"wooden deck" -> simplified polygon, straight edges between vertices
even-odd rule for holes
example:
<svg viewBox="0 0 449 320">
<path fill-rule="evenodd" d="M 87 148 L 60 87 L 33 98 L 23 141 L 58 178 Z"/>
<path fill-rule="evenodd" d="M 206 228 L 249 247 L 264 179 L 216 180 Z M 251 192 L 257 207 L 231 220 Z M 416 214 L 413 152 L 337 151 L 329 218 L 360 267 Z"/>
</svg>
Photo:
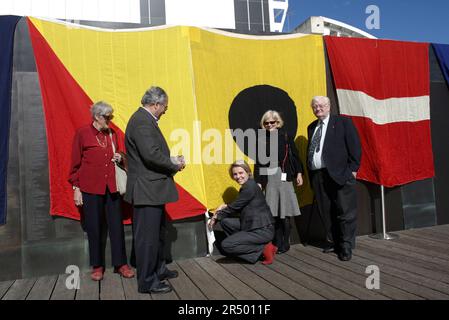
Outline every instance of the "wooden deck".
<svg viewBox="0 0 449 320">
<path fill-rule="evenodd" d="M 309 300 L 335 299 L 342 300 L 391 300 L 445 300 L 449 299 L 449 225 L 397 232 L 401 237 L 393 241 L 374 240 L 366 236 L 357 238 L 357 249 L 353 251 L 353 259 L 349 262 L 340 262 L 334 254 L 323 254 L 319 248 L 310 246 L 294 245 L 288 253 L 276 256 L 275 262 L 271 266 L 243 264 L 220 256 L 198 258 L 173 262 L 169 267 L 179 271 L 179 278 L 169 280 L 175 291 L 167 294 L 155 295 L 137 293 L 136 279 L 124 279 L 107 269 L 103 282 L 91 282 L 88 272 L 81 276 L 81 286 L 79 290 L 68 290 L 65 286 L 66 275 L 47 276 L 33 279 L 0 282 L 0 296 L 2 300 L 171 300 L 234 300 L 280 300 L 304 299 Z M 368 275 L 365 271 L 368 265 L 377 265 L 380 270 L 380 289 L 369 290 L 364 286 Z"/>
</svg>

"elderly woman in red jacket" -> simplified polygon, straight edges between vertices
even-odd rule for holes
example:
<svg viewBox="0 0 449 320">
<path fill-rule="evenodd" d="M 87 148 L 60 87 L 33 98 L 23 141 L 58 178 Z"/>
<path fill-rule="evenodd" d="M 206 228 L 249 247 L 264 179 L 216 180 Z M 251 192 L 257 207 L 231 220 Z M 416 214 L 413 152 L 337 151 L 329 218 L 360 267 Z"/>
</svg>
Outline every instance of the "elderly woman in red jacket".
<svg viewBox="0 0 449 320">
<path fill-rule="evenodd" d="M 105 229 L 109 229 L 111 248 L 112 263 L 114 267 L 114 272 L 120 273 L 123 277 L 130 278 L 134 276 L 134 271 L 127 265 L 127 259 L 121 211 L 121 199 L 117 189 L 115 178 L 115 167 L 114 163 L 123 161 L 115 132 L 109 127 L 109 123 L 112 118 L 113 108 L 107 103 L 100 101 L 91 106 L 91 111 L 93 122 L 78 129 L 74 137 L 72 153 L 72 162 L 69 180 L 73 187 L 75 205 L 83 208 L 84 218 L 84 226 L 88 236 L 90 263 L 93 268 L 91 274 L 93 280 L 98 281 L 103 278 L 105 266 L 104 256 L 105 240 L 103 236 Z"/>
</svg>

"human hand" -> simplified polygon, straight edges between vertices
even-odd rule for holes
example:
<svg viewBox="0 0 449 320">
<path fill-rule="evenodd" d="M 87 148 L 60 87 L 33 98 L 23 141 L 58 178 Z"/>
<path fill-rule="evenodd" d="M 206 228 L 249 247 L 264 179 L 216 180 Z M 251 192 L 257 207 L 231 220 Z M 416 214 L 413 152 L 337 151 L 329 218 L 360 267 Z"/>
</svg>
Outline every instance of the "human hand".
<svg viewBox="0 0 449 320">
<path fill-rule="evenodd" d="M 210 220 L 209 218 L 208 225 L 211 230 L 212 229 L 216 223 L 217 220 L 215 214 Z"/>
<path fill-rule="evenodd" d="M 303 185 L 303 181 L 302 174 L 300 173 L 298 173 L 296 179 L 296 184 L 298 187 Z"/>
<path fill-rule="evenodd" d="M 76 206 L 81 206 L 83 205 L 83 201 L 82 194 L 79 188 L 77 186 L 74 190 L 74 201 Z"/>
<path fill-rule="evenodd" d="M 178 155 L 177 158 L 178 161 L 181 166 L 180 171 L 184 169 L 186 166 L 186 164 L 185 159 L 183 155 Z"/>
<path fill-rule="evenodd" d="M 186 164 L 185 161 L 185 159 L 183 155 L 179 155 L 176 157 L 179 162 L 180 163 L 184 165 Z"/>
<path fill-rule="evenodd" d="M 176 157 L 174 156 L 170 157 L 171 161 L 178 166 L 178 171 L 182 171 L 185 168 L 186 164 L 184 158 L 184 156 L 180 155 L 176 156 Z"/>
<path fill-rule="evenodd" d="M 217 207 L 216 211 L 222 210 L 226 208 L 228 206 L 225 204 L 220 205 L 219 207 Z"/>
<path fill-rule="evenodd" d="M 258 185 L 260 189 L 263 189 L 261 184 L 260 183 L 256 184 Z"/>
<path fill-rule="evenodd" d="M 114 153 L 113 158 L 110 160 L 113 162 L 120 163 L 122 160 L 122 155 L 119 153 Z"/>
</svg>

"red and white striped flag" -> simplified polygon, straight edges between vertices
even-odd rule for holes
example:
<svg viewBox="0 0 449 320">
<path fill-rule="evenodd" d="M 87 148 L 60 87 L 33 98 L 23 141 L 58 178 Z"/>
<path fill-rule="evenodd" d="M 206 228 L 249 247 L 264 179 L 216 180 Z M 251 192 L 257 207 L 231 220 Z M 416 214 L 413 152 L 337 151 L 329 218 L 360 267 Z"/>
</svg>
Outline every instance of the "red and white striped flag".
<svg viewBox="0 0 449 320">
<path fill-rule="evenodd" d="M 428 44 L 383 40 L 325 37 L 326 44 L 338 97 L 341 114 L 351 117 L 358 130 L 362 145 L 362 158 L 358 179 L 364 180 L 389 187 L 400 185 L 434 176 L 434 169 L 430 125 L 430 90 Z"/>
</svg>

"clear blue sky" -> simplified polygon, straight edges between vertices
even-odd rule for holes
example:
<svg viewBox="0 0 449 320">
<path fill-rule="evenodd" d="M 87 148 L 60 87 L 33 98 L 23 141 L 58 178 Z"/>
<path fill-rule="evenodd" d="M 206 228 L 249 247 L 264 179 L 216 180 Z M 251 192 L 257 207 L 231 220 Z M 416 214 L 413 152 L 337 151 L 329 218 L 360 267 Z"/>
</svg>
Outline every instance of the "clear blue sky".
<svg viewBox="0 0 449 320">
<path fill-rule="evenodd" d="M 289 0 L 289 9 L 284 28 L 285 33 L 289 31 L 311 16 L 323 16 L 343 22 L 358 28 L 379 38 L 386 39 L 443 43 L 449 44 L 449 0 L 370 0 L 372 1 L 360 0 Z M 366 28 L 365 22 L 369 15 L 365 13 L 366 9 L 368 5 L 376 5 L 380 11 L 380 30 L 370 30 Z"/>
</svg>

